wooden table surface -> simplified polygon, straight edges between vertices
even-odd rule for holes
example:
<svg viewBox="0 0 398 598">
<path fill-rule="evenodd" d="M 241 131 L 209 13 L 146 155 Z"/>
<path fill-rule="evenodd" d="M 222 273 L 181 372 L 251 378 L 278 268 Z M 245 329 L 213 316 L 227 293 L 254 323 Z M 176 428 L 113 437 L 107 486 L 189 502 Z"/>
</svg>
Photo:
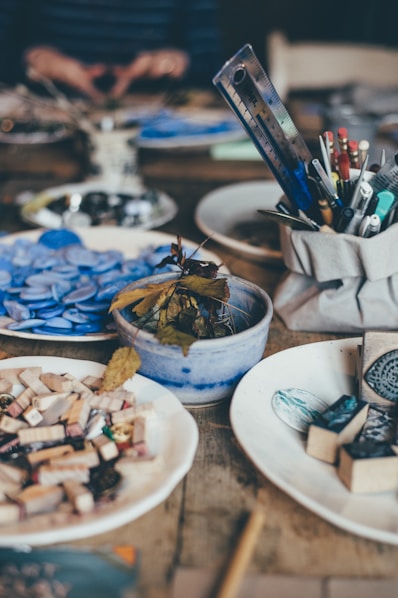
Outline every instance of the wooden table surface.
<svg viewBox="0 0 398 598">
<path fill-rule="evenodd" d="M 199 428 L 199 446 L 191 470 L 164 502 L 136 520 L 116 530 L 71 543 L 82 546 L 131 543 L 141 551 L 139 596 L 145 598 L 170 598 L 173 575 L 178 567 L 211 568 L 221 575 L 230 558 L 247 516 L 257 502 L 265 510 L 265 524 L 260 534 L 250 566 L 251 572 L 305 576 L 332 576 L 398 578 L 398 547 L 365 539 L 335 527 L 300 505 L 265 478 L 245 455 L 234 436 L 229 419 L 229 401 L 217 406 L 192 409 L 192 414 Z M 215 162 L 205 153 L 190 156 L 150 155 L 141 156 L 141 174 L 148 185 L 163 189 L 176 200 L 180 209 L 175 219 L 158 229 L 200 242 L 205 238 L 194 222 L 194 209 L 201 197 L 210 190 L 229 183 L 271 177 L 263 162 Z M 117 345 L 116 341 L 84 343 L 49 342 L 2 337 L 0 341 L 0 356 L 49 355 L 87 359 L 106 363 Z M 19 210 L 12 200 L 16 192 L 28 188 L 43 188 L 49 174 L 29 173 L 15 175 L 2 171 L 0 193 L 1 229 L 12 232 L 28 228 L 19 218 Z M 259 284 L 272 296 L 284 268 L 280 265 L 252 262 L 210 241 L 205 246 L 217 253 L 232 273 Z M 342 336 L 288 331 L 275 314 L 271 325 L 265 357 L 290 347 L 311 342 L 343 337 Z M 71 173 L 69 161 L 64 172 L 61 166 L 56 175 L 67 179 Z"/>
</svg>

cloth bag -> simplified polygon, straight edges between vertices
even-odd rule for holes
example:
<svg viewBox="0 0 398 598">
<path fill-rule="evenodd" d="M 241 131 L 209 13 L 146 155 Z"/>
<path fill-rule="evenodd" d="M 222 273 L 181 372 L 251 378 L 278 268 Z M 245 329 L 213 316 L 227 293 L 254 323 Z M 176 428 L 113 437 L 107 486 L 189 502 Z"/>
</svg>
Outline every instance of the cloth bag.
<svg viewBox="0 0 398 598">
<path fill-rule="evenodd" d="M 393 224 L 383 232 L 369 238 L 364 238 L 349 234 L 339 233 L 328 233 L 293 230 L 286 226 L 280 226 L 281 249 L 284 263 L 287 269 L 275 292 L 273 301 L 275 311 L 290 330 L 347 333 L 357 333 L 371 329 L 385 330 L 398 329 L 398 224 Z"/>
</svg>

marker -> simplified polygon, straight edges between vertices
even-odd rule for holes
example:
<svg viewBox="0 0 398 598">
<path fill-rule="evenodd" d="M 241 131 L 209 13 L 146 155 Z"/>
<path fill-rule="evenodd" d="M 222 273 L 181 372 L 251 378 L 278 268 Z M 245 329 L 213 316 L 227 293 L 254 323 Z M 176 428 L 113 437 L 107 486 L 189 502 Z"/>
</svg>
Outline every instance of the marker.
<svg viewBox="0 0 398 598">
<path fill-rule="evenodd" d="M 377 193 L 378 203 L 375 212 L 380 218 L 382 224 L 385 218 L 392 208 L 395 201 L 395 196 L 391 191 L 385 190 Z"/>
<path fill-rule="evenodd" d="M 336 231 L 339 232 L 345 232 L 355 213 L 354 209 L 347 206 L 346 206 L 342 208 L 339 219 L 336 225 Z"/>
<path fill-rule="evenodd" d="M 365 216 L 361 223 L 359 230 L 359 235 L 364 238 L 368 238 L 373 236 L 377 234 L 380 230 L 381 224 L 380 218 L 377 214 L 373 214 L 369 216 Z"/>
</svg>

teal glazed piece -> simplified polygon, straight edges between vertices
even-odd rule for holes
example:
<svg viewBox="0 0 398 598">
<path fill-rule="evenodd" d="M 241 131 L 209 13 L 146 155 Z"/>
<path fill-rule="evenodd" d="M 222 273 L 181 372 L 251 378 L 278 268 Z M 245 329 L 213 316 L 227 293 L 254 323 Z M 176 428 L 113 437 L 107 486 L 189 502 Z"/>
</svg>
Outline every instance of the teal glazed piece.
<svg viewBox="0 0 398 598">
<path fill-rule="evenodd" d="M 275 392 L 272 398 L 272 407 L 277 416 L 285 423 L 292 428 L 300 432 L 307 433 L 310 424 L 328 408 L 328 403 L 310 392 L 299 388 L 288 388 L 286 389 L 281 389 Z"/>
</svg>

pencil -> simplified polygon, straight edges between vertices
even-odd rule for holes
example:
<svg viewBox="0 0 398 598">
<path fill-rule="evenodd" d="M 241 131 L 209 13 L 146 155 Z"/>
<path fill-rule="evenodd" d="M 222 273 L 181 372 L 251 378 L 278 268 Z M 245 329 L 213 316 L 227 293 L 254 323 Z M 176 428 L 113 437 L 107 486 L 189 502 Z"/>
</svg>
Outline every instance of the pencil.
<svg viewBox="0 0 398 598">
<path fill-rule="evenodd" d="M 252 512 L 244 529 L 227 570 L 226 574 L 223 580 L 216 598 L 234 598 L 237 594 L 241 582 L 254 550 L 256 541 L 264 522 L 264 511 L 260 508 L 256 508 Z"/>
</svg>

